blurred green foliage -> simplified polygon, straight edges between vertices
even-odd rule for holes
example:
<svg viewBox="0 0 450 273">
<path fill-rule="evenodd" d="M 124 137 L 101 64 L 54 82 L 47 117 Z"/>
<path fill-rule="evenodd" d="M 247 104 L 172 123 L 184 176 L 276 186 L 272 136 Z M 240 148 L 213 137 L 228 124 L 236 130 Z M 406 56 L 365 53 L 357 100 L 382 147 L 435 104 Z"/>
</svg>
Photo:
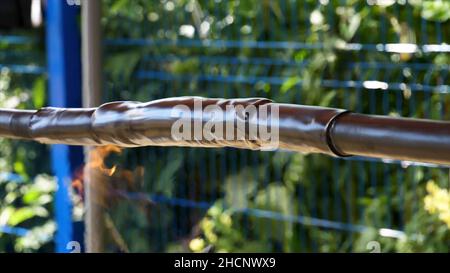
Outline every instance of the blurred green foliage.
<svg viewBox="0 0 450 273">
<path fill-rule="evenodd" d="M 106 37 L 145 41 L 127 46 L 107 46 L 105 70 L 107 74 L 105 100 L 132 99 L 143 101 L 178 95 L 194 95 L 218 97 L 236 97 L 261 96 L 284 102 L 347 108 L 366 113 L 449 119 L 450 96 L 435 91 L 411 90 L 410 84 L 448 85 L 447 71 L 437 69 L 415 70 L 414 64 L 449 65 L 449 53 L 388 53 L 376 50 L 346 50 L 354 44 L 372 45 L 390 43 L 439 44 L 449 39 L 448 1 L 307 1 L 237 0 L 233 1 L 207 0 L 201 1 L 187 0 L 137 1 L 107 0 L 104 5 L 103 23 Z M 187 200 L 194 203 L 176 205 L 161 201 L 143 208 L 130 200 L 117 204 L 111 208 L 111 215 L 131 251 L 220 251 L 232 252 L 261 251 L 321 251 L 369 251 L 370 241 L 379 241 L 382 252 L 448 251 L 450 231 L 444 222 L 424 209 L 425 183 L 430 179 L 445 189 L 450 184 L 446 168 L 432 168 L 394 164 L 334 160 L 320 155 L 304 155 L 281 152 L 259 153 L 226 149 L 210 150 L 140 148 L 124 152 L 118 168 L 131 169 L 142 165 L 145 171 L 138 188 L 131 191 L 144 191 L 150 196 L 161 195 L 173 200 Z M 303 42 L 314 47 L 305 49 L 228 46 L 207 46 L 213 41 L 284 41 Z M 353 87 L 325 87 L 324 80 L 361 82 L 374 79 L 384 82 L 402 83 L 399 90 L 386 91 Z M 363 231 L 353 232 L 325 228 L 322 220 L 363 227 Z M 252 64 L 258 58 L 287 62 L 294 61 L 296 65 Z M 147 79 L 137 78 L 137 71 L 149 71 L 157 75 Z M 280 85 L 267 81 L 277 77 L 285 79 Z M 392 65 L 395 69 L 376 68 L 377 65 Z M 210 204 L 208 209 L 202 208 L 205 201 Z M 374 66 L 362 67 L 364 61 Z M 139 213 L 130 215 L 130 208 Z"/>
<path fill-rule="evenodd" d="M 27 229 L 26 233 L 19 236 L 11 235 L 0 233 L 0 248 L 1 252 L 32 252 L 36 251 L 53 252 L 53 236 L 56 228 L 52 218 L 52 202 L 56 184 L 52 177 L 42 175 L 38 175 L 32 181 L 23 182 L 0 180 L 0 226 L 18 227 Z"/>
<path fill-rule="evenodd" d="M 56 184 L 52 177 L 48 176 L 50 172 L 48 146 L 33 142 L 4 139 L 0 139 L 0 227 L 16 228 L 20 234 L 0 233 L 0 252 L 34 252 L 38 251 L 53 252 L 53 237 L 55 230 L 55 225 L 53 221 L 53 207 L 52 202 Z M 17 67 L 29 68 L 42 66 L 44 55 L 43 47 L 38 42 L 34 43 L 14 44 L 0 42 L 0 108 L 35 109 L 46 105 L 46 76 L 42 74 L 34 74 L 21 71 Z M 23 33 L 19 30 L 1 34 L 14 34 L 27 36 L 31 33 Z"/>
</svg>

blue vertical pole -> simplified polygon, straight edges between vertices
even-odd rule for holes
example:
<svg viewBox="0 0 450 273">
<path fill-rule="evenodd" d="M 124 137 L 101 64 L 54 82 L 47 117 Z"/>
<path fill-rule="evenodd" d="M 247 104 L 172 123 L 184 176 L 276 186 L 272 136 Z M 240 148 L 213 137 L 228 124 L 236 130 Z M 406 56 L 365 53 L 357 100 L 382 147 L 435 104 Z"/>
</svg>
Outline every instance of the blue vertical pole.
<svg viewBox="0 0 450 273">
<path fill-rule="evenodd" d="M 47 60 L 49 80 L 49 91 L 50 105 L 56 107 L 81 107 L 81 74 L 80 31 L 78 23 L 78 16 L 81 8 L 74 6 L 69 6 L 66 1 L 56 0 L 47 0 L 47 7 L 46 37 L 47 51 Z M 52 169 L 57 179 L 58 187 L 55 198 L 55 214 L 57 226 L 56 239 L 55 237 L 56 252 L 68 252 L 67 245 L 73 238 L 72 206 L 69 194 L 69 190 L 71 181 L 71 177 L 76 168 L 80 167 L 83 161 L 83 150 L 79 147 L 72 147 L 65 145 L 52 145 L 51 152 Z"/>
</svg>

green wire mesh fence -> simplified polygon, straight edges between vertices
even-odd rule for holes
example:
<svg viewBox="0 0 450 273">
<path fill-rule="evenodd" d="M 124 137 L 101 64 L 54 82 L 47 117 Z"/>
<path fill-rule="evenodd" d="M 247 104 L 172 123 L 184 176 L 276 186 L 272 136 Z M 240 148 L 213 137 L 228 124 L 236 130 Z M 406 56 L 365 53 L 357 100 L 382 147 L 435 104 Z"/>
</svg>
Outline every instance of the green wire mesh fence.
<svg viewBox="0 0 450 273">
<path fill-rule="evenodd" d="M 173 96 L 192 95 L 227 98 L 257 96 L 270 98 L 282 102 L 346 108 L 365 113 L 443 119 L 449 119 L 448 53 L 449 25 L 448 18 L 438 5 L 422 1 L 228 1 L 212 0 L 208 1 L 163 1 L 128 3 L 121 1 L 106 1 L 104 14 L 105 48 L 105 101 L 116 99 L 132 99 L 143 101 Z M 383 249 L 393 251 L 418 246 L 412 227 L 426 214 L 423 202 L 426 182 L 448 187 L 448 170 L 443 166 L 425 166 L 410 162 L 375 161 L 364 158 L 335 159 L 320 155 L 304 155 L 285 152 L 257 152 L 226 149 L 154 148 L 150 147 L 123 151 L 118 167 L 142 171 L 134 186 L 125 190 L 129 200 L 116 204 L 111 213 L 131 249 L 145 251 L 201 250 L 211 245 L 218 251 L 365 251 L 367 242 L 374 240 L 381 242 Z M 148 205 L 138 206 L 136 200 L 148 200 Z M 131 222 L 133 232 L 125 232 Z"/>
</svg>

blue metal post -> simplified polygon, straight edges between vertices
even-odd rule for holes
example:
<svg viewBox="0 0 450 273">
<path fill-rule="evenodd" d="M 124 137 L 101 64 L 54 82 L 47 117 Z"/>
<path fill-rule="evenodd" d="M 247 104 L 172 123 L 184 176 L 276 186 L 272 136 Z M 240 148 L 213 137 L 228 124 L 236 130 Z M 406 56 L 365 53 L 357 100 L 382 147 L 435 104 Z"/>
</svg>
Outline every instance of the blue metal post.
<svg viewBox="0 0 450 273">
<path fill-rule="evenodd" d="M 81 59 L 80 30 L 78 22 L 78 16 L 80 12 L 80 8 L 76 6 L 69 6 L 66 1 L 56 0 L 47 0 L 46 42 L 47 46 L 47 60 L 49 80 L 49 89 L 50 105 L 57 107 L 81 107 Z M 80 167 L 83 161 L 83 150 L 79 147 L 71 147 L 64 145 L 52 145 L 51 152 L 52 167 L 54 174 L 57 178 L 58 188 L 55 198 L 55 214 L 57 226 L 57 231 L 55 240 L 56 252 L 68 252 L 67 244 L 74 239 L 72 217 L 72 206 L 69 194 L 69 190 L 71 181 L 71 177 L 77 167 Z"/>
</svg>

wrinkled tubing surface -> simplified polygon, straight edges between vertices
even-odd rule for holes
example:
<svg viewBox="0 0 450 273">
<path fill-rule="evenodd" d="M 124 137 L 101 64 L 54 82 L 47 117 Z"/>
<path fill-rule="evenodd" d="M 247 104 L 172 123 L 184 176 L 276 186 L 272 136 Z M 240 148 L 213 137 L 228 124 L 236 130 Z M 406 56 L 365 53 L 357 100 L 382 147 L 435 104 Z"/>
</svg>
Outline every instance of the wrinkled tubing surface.
<svg viewBox="0 0 450 273">
<path fill-rule="evenodd" d="M 258 116 L 247 117 L 241 110 L 230 111 L 227 106 L 254 106 L 258 109 L 263 106 L 276 106 L 279 110 L 279 148 L 306 153 L 322 153 L 341 157 L 353 155 L 430 163 L 445 165 L 450 165 L 450 122 L 400 118 L 357 114 L 340 109 L 284 104 L 278 104 L 263 98 L 233 99 L 214 99 L 195 97 L 179 97 L 159 100 L 144 103 L 127 101 L 106 103 L 97 108 L 73 109 L 47 107 L 35 111 L 27 110 L 0 110 L 0 137 L 28 139 L 50 144 L 89 145 L 101 145 L 114 144 L 122 147 L 155 146 L 224 147 L 231 147 L 253 149 L 263 149 L 266 143 L 262 139 L 218 140 L 195 139 L 189 140 L 174 139 L 171 132 L 172 126 L 181 116 L 189 116 L 204 124 L 211 115 L 205 107 L 209 105 L 218 105 L 223 113 L 223 121 L 240 121 L 249 124 L 263 124 Z M 173 114 L 174 106 L 185 105 L 185 111 L 178 111 L 178 115 Z M 195 108 L 195 102 L 201 102 L 202 108 Z"/>
</svg>

